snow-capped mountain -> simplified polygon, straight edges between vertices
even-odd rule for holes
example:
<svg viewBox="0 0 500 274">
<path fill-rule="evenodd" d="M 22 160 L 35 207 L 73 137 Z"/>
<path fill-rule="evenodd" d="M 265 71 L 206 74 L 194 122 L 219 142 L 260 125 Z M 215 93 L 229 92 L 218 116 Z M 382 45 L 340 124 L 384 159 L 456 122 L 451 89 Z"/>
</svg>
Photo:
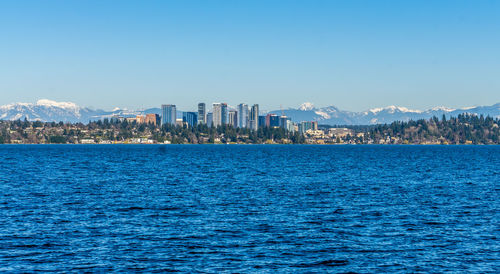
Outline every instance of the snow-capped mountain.
<svg viewBox="0 0 500 274">
<path fill-rule="evenodd" d="M 42 121 L 85 122 L 98 119 L 103 116 L 109 115 L 113 112 L 108 112 L 101 110 L 94 110 L 82 107 L 70 102 L 58 102 L 46 99 L 42 99 L 34 103 L 16 103 L 0 106 L 0 120 L 23 120 L 25 119 L 33 121 L 38 120 Z"/>
<path fill-rule="evenodd" d="M 65 122 L 79 122 L 86 123 L 90 121 L 100 120 L 106 118 L 110 118 L 115 116 L 128 117 L 133 117 L 140 114 L 144 114 L 153 113 L 160 114 L 160 108 L 154 108 L 143 110 L 131 110 L 119 108 L 117 107 L 110 111 L 103 110 L 99 109 L 95 110 L 90 108 L 81 107 L 71 102 L 58 102 L 46 99 L 42 99 L 34 103 L 16 103 L 0 106 L 0 120 L 22 120 L 26 119 L 31 121 L 56 122 L 62 121 Z M 178 115 L 182 115 L 182 112 L 178 112 Z"/>
<path fill-rule="evenodd" d="M 297 109 L 290 108 L 282 111 L 295 122 L 306 121 L 317 121 L 321 124 L 334 125 L 364 125 L 390 123 L 394 121 L 403 121 L 423 119 L 428 119 L 434 116 L 441 118 L 444 115 L 448 117 L 464 113 L 468 113 L 493 117 L 500 118 L 500 103 L 490 106 L 469 107 L 458 109 L 453 109 L 445 107 L 436 107 L 425 111 L 409 109 L 404 107 L 392 106 L 371 109 L 363 112 L 353 112 L 340 110 L 334 106 L 318 108 L 309 102 L 303 104 Z M 283 112 L 280 110 L 271 111 L 271 113 L 280 115 Z"/>
<path fill-rule="evenodd" d="M 362 112 L 354 112 L 341 110 L 334 106 L 318 108 L 308 102 L 303 104 L 296 109 L 291 108 L 283 110 L 284 114 L 289 117 L 295 122 L 306 121 L 317 121 L 321 124 L 336 125 L 366 125 L 373 124 L 390 123 L 394 121 L 404 121 L 422 119 L 428 119 L 434 116 L 441 117 L 445 115 L 448 117 L 457 115 L 463 113 L 468 113 L 493 117 L 500 118 L 500 103 L 490 106 L 482 106 L 457 109 L 453 109 L 445 107 L 436 107 L 425 111 L 408 109 L 404 107 L 392 106 L 381 108 L 375 108 Z M 131 110 L 116 108 L 111 111 L 97 110 L 79 106 L 74 103 L 68 102 L 59 102 L 43 99 L 33 103 L 17 103 L 0 106 L 0 120 L 24 120 L 25 118 L 32 121 L 38 120 L 48 122 L 87 122 L 115 116 L 130 117 L 141 114 L 155 113 L 160 115 L 161 111 L 159 108 L 153 108 L 142 110 Z M 269 112 L 281 115 L 281 109 Z M 182 118 L 182 111 L 178 110 L 177 116 Z"/>
</svg>

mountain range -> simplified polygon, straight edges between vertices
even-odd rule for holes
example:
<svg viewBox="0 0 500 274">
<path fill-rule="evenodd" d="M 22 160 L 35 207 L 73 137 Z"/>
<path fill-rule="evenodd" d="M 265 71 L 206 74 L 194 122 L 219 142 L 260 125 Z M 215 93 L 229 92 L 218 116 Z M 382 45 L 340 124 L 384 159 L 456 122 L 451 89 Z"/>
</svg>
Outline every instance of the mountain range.
<svg viewBox="0 0 500 274">
<path fill-rule="evenodd" d="M 297 109 L 292 108 L 281 111 L 271 111 L 271 113 L 281 115 L 282 113 L 287 116 L 292 118 L 293 121 L 318 121 L 319 124 L 332 125 L 365 125 L 390 123 L 396 121 L 403 121 L 423 119 L 428 119 L 434 116 L 441 118 L 444 114 L 447 117 L 455 117 L 460 114 L 465 113 L 488 116 L 496 118 L 500 118 L 500 102 L 491 106 L 484 106 L 470 107 L 455 109 L 444 107 L 436 107 L 426 110 L 414 110 L 403 107 L 394 106 L 390 106 L 382 108 L 376 108 L 361 112 L 356 112 L 341 110 L 334 106 L 316 108 L 312 103 L 304 103 Z"/>
<path fill-rule="evenodd" d="M 496 118 L 500 118 L 500 103 L 489 106 L 482 106 L 454 109 L 443 107 L 437 107 L 426 110 L 412 110 L 404 107 L 392 106 L 381 108 L 376 108 L 361 112 L 356 112 L 341 110 L 334 106 L 323 107 L 319 108 L 310 103 L 304 103 L 298 108 L 291 108 L 283 110 L 277 110 L 268 112 L 280 115 L 283 114 L 291 118 L 294 122 L 307 121 L 318 121 L 319 124 L 332 125 L 364 125 L 390 123 L 394 121 L 404 121 L 422 119 L 428 119 L 434 116 L 441 117 L 444 115 L 448 117 L 464 113 L 488 116 Z M 70 102 L 59 102 L 43 99 L 33 103 L 16 103 L 0 106 L 0 120 L 36 120 L 47 122 L 87 122 L 116 116 L 129 117 L 141 114 L 153 113 L 160 114 L 160 108 L 152 108 L 144 110 L 131 110 L 116 108 L 110 111 L 82 107 Z M 182 112 L 178 110 L 178 117 L 182 117 Z"/>
</svg>

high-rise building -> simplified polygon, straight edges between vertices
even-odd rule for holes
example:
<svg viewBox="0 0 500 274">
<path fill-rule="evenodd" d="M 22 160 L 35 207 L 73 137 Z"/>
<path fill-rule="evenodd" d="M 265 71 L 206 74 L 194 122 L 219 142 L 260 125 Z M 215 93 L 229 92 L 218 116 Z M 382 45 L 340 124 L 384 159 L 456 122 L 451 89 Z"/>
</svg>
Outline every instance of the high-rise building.
<svg viewBox="0 0 500 274">
<path fill-rule="evenodd" d="M 286 116 L 280 116 L 279 119 L 279 126 L 283 128 L 287 128 L 287 121 L 291 119 Z"/>
<path fill-rule="evenodd" d="M 176 106 L 174 105 L 169 104 L 167 105 L 162 105 L 161 107 L 162 115 L 161 120 L 161 124 L 163 125 L 167 124 L 174 125 L 176 124 Z"/>
<path fill-rule="evenodd" d="M 213 114 L 212 112 L 208 112 L 206 116 L 207 124 L 208 127 L 212 127 L 213 125 Z"/>
<path fill-rule="evenodd" d="M 266 116 L 262 115 L 260 116 L 258 116 L 258 127 L 265 127 L 266 125 Z"/>
<path fill-rule="evenodd" d="M 270 127 L 278 127 L 279 125 L 279 117 L 275 114 L 268 114 L 266 115 L 265 126 Z"/>
<path fill-rule="evenodd" d="M 213 126 L 216 127 L 222 125 L 221 117 L 222 117 L 221 103 L 213 103 L 212 114 L 213 112 Z"/>
<path fill-rule="evenodd" d="M 243 104 L 239 104 L 237 108 L 238 124 L 237 126 L 241 128 L 245 128 L 248 127 L 248 121 L 249 119 L 248 115 L 249 109 L 248 111 L 248 106 L 249 105 L 241 103 Z"/>
<path fill-rule="evenodd" d="M 229 111 L 228 114 L 228 125 L 230 125 L 235 128 L 238 126 L 238 115 L 237 111 Z"/>
<path fill-rule="evenodd" d="M 214 127 L 215 127 L 227 124 L 227 119 L 228 115 L 227 104 L 225 103 L 214 103 L 213 106 L 213 123 Z"/>
<path fill-rule="evenodd" d="M 289 119 L 287 120 L 286 121 L 286 127 L 285 127 L 287 131 L 294 132 L 295 132 L 295 124 Z"/>
<path fill-rule="evenodd" d="M 189 127 L 193 127 L 197 125 L 198 121 L 197 113 L 195 112 L 183 112 L 183 122 L 187 123 Z"/>
<path fill-rule="evenodd" d="M 254 104 L 251 108 L 250 110 L 249 121 L 249 128 L 254 129 L 252 130 L 257 130 L 259 126 L 259 106 L 258 104 Z"/>
<path fill-rule="evenodd" d="M 227 103 L 222 103 L 221 114 L 222 114 L 221 116 L 221 120 L 222 124 L 227 124 L 228 122 L 228 110 Z"/>
<path fill-rule="evenodd" d="M 202 124 L 206 124 L 207 123 L 206 118 L 206 107 L 205 103 L 199 103 L 198 106 L 198 123 Z"/>
</svg>

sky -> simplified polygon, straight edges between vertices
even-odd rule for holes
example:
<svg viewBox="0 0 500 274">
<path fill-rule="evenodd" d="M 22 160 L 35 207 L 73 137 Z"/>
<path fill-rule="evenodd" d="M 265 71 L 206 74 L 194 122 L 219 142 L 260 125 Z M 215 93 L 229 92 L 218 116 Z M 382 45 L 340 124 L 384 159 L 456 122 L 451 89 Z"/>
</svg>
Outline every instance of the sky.
<svg viewBox="0 0 500 274">
<path fill-rule="evenodd" d="M 0 105 L 16 102 L 35 102 L 41 98 L 74 102 L 79 105 L 105 109 L 120 107 L 138 109 L 157 107 L 161 104 L 176 104 L 178 109 L 195 110 L 197 102 L 226 102 L 230 105 L 260 103 L 261 109 L 270 110 L 299 106 L 302 102 L 311 102 L 320 107 L 333 105 L 345 110 L 358 111 L 391 105 L 422 109 L 438 106 L 459 107 L 494 104 L 500 102 L 500 1 L 490 0 L 410 1 L 360 1 L 272 0 L 230 1 L 150 0 L 146 1 L 106 0 L 42 1 L 0 0 Z"/>
</svg>

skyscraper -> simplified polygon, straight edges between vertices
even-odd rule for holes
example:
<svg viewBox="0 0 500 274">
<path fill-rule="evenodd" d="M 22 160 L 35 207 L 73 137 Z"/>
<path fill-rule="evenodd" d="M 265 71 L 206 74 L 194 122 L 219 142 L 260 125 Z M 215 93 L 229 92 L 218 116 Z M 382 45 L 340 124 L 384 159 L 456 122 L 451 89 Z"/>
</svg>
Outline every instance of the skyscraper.
<svg viewBox="0 0 500 274">
<path fill-rule="evenodd" d="M 237 113 L 238 119 L 238 124 L 237 126 L 241 128 L 245 128 L 248 127 L 248 115 L 249 109 L 248 111 L 248 106 L 249 105 L 241 103 L 243 104 L 239 104 L 237 108 L 238 114 Z"/>
<path fill-rule="evenodd" d="M 205 103 L 199 103 L 198 106 L 198 123 L 202 124 L 206 124 L 207 123 L 206 116 L 206 107 Z"/>
<path fill-rule="evenodd" d="M 238 116 L 237 111 L 229 111 L 228 114 L 228 125 L 230 125 L 235 128 L 237 127 L 238 123 Z"/>
<path fill-rule="evenodd" d="M 196 125 L 198 121 L 197 113 L 195 112 L 183 112 L 183 122 L 185 122 L 190 126 L 188 127 L 192 127 L 196 126 Z"/>
<path fill-rule="evenodd" d="M 221 106 L 221 123 L 224 125 L 228 123 L 228 110 L 227 103 L 222 103 Z"/>
<path fill-rule="evenodd" d="M 228 114 L 227 105 L 226 103 L 214 103 L 213 106 L 213 126 L 215 127 L 227 124 L 227 118 Z"/>
<path fill-rule="evenodd" d="M 266 116 L 262 115 L 259 115 L 258 118 L 258 127 L 265 127 L 266 125 Z"/>
<path fill-rule="evenodd" d="M 278 127 L 279 125 L 279 116 L 278 116 L 275 114 L 267 114 L 266 118 L 265 119 L 265 126 L 270 127 Z"/>
<path fill-rule="evenodd" d="M 250 112 L 249 123 L 249 128 L 254 129 L 252 130 L 257 130 L 259 126 L 259 106 L 258 104 L 254 104 L 251 108 Z"/>
<path fill-rule="evenodd" d="M 279 119 L 279 126 L 283 128 L 287 128 L 287 121 L 290 120 L 287 116 L 280 116 Z"/>
<path fill-rule="evenodd" d="M 208 112 L 206 116 L 207 124 L 208 127 L 212 127 L 213 125 L 213 114 L 212 112 Z"/>
<path fill-rule="evenodd" d="M 221 125 L 222 124 L 221 119 L 221 104 L 219 103 L 213 103 L 212 114 L 213 112 L 212 120 L 213 118 L 213 126 L 216 127 Z"/>
<path fill-rule="evenodd" d="M 161 119 L 161 123 L 162 125 L 167 124 L 175 125 L 176 121 L 176 106 L 174 105 L 169 104 L 167 105 L 162 105 L 161 108 L 162 115 Z"/>
</svg>

